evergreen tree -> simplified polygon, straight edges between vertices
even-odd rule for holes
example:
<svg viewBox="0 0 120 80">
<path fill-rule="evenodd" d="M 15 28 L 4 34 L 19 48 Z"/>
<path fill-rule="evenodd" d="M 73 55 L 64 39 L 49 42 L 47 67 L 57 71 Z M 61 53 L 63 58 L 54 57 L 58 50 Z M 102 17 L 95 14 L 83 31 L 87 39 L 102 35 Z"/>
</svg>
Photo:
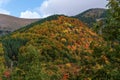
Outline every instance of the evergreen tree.
<svg viewBox="0 0 120 80">
<path fill-rule="evenodd" d="M 106 22 L 107 23 L 105 28 L 104 31 L 104 36 L 106 40 L 111 40 L 113 43 L 115 41 L 120 42 L 120 1 L 118 0 L 109 0 L 109 2 L 107 6 L 108 8 L 108 16 Z"/>
<path fill-rule="evenodd" d="M 26 44 L 27 40 L 23 39 L 25 40 L 18 38 L 10 38 L 10 37 L 7 39 L 3 39 L 2 41 L 4 52 L 6 63 L 6 64 L 8 67 L 12 67 L 13 66 L 13 62 L 14 62 L 18 61 L 18 57 L 19 49 L 20 47 Z"/>
</svg>

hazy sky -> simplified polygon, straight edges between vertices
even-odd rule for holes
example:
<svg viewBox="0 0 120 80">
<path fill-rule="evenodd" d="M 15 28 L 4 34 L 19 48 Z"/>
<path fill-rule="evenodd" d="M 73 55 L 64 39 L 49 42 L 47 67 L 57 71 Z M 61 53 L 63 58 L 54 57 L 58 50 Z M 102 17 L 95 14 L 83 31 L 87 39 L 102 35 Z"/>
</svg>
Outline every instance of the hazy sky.
<svg viewBox="0 0 120 80">
<path fill-rule="evenodd" d="M 0 0 L 0 13 L 5 14 L 13 15 L 14 16 L 24 18 L 39 18 L 48 16 L 54 14 L 64 14 L 70 16 L 74 15 L 79 14 L 79 13 L 91 8 L 105 8 L 106 4 L 107 4 L 107 0 Z"/>
</svg>

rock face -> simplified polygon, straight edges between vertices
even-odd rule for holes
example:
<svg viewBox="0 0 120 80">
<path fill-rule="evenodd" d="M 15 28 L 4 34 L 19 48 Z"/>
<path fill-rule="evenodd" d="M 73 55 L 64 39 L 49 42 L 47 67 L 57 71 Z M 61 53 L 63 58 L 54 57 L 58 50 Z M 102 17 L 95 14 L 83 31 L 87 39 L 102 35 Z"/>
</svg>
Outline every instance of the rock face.
<svg viewBox="0 0 120 80">
<path fill-rule="evenodd" d="M 38 20 L 39 19 L 27 19 L 19 18 L 7 15 L 1 14 L 0 15 L 0 35 L 5 34 L 6 34 L 20 28 L 24 26 L 34 22 Z"/>
</svg>

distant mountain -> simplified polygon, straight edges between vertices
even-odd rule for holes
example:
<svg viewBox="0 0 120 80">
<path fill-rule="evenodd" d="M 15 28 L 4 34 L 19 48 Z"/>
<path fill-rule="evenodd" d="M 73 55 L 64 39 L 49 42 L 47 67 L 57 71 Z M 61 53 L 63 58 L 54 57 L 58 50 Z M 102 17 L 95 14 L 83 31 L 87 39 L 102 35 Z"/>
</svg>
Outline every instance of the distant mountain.
<svg viewBox="0 0 120 80">
<path fill-rule="evenodd" d="M 95 8 L 87 10 L 82 13 L 79 14 L 73 17 L 77 18 L 87 24 L 88 26 L 92 27 L 93 23 L 95 23 L 97 20 L 105 18 L 107 15 L 107 10 L 102 8 Z"/>
<path fill-rule="evenodd" d="M 7 15 L 1 14 L 0 15 L 0 35 L 8 33 L 18 29 L 24 26 L 34 22 L 38 20 L 39 19 L 27 19 L 19 18 Z"/>
</svg>

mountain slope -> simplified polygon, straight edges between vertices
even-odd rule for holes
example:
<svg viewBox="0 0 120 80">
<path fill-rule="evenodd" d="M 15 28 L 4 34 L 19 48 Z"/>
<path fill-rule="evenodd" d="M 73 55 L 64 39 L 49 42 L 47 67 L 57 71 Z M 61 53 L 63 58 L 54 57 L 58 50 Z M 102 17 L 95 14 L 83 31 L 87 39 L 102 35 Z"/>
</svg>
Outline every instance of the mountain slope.
<svg viewBox="0 0 120 80">
<path fill-rule="evenodd" d="M 119 67 L 120 60 L 119 58 L 120 48 L 119 46 L 115 48 L 111 48 L 111 44 L 110 47 L 108 42 L 106 47 L 106 42 L 99 36 L 90 29 L 83 23 L 77 19 L 68 17 L 55 15 L 41 20 L 34 23 L 26 26 L 2 38 L 2 44 L 1 46 L 0 44 L 1 55 L 2 55 L 5 55 L 5 59 L 6 63 L 4 63 L 4 61 L 3 56 L 1 56 L 0 67 L 2 69 L 0 74 L 4 72 L 3 76 L 0 76 L 2 78 L 14 80 L 26 80 L 24 79 L 31 80 L 119 80 L 120 72 L 120 65 Z M 5 71 L 3 65 L 6 64 L 5 66 L 9 67 L 9 69 Z M 3 50 L 2 47 L 3 46 L 4 50 L 4 54 L 3 54 Z M 6 75 L 11 77 L 3 77 L 6 76 Z"/>
<path fill-rule="evenodd" d="M 0 14 L 0 34 L 8 33 L 17 29 L 21 28 L 23 26 L 27 25 L 36 21 L 38 21 L 38 19 L 24 19 L 11 16 L 2 14 Z"/>
<path fill-rule="evenodd" d="M 47 39 L 53 40 L 52 41 L 52 42 L 56 42 L 61 44 L 71 49 L 71 51 L 73 47 L 73 50 L 80 49 L 81 47 L 85 48 L 89 48 L 90 44 L 93 42 L 97 44 L 100 44 L 98 43 L 102 42 L 102 38 L 101 38 L 96 34 L 88 28 L 82 22 L 78 20 L 73 18 L 69 18 L 64 16 L 53 16 L 46 19 L 49 19 L 47 20 L 42 23 L 41 22 L 42 20 L 39 21 L 33 24 L 29 25 L 26 27 L 24 27 L 14 32 L 13 32 L 11 36 L 14 37 L 25 38 L 29 40 L 31 43 L 31 38 L 35 39 L 39 38 L 44 37 Z M 50 19 L 52 20 L 49 20 Z"/>
<path fill-rule="evenodd" d="M 87 24 L 87 25 L 91 27 L 92 25 L 93 27 L 93 22 L 94 24 L 97 20 L 102 19 L 103 19 L 107 16 L 107 12 L 106 9 L 100 8 L 95 8 L 87 10 L 82 13 L 79 14 L 73 17 L 77 18 Z"/>
</svg>

